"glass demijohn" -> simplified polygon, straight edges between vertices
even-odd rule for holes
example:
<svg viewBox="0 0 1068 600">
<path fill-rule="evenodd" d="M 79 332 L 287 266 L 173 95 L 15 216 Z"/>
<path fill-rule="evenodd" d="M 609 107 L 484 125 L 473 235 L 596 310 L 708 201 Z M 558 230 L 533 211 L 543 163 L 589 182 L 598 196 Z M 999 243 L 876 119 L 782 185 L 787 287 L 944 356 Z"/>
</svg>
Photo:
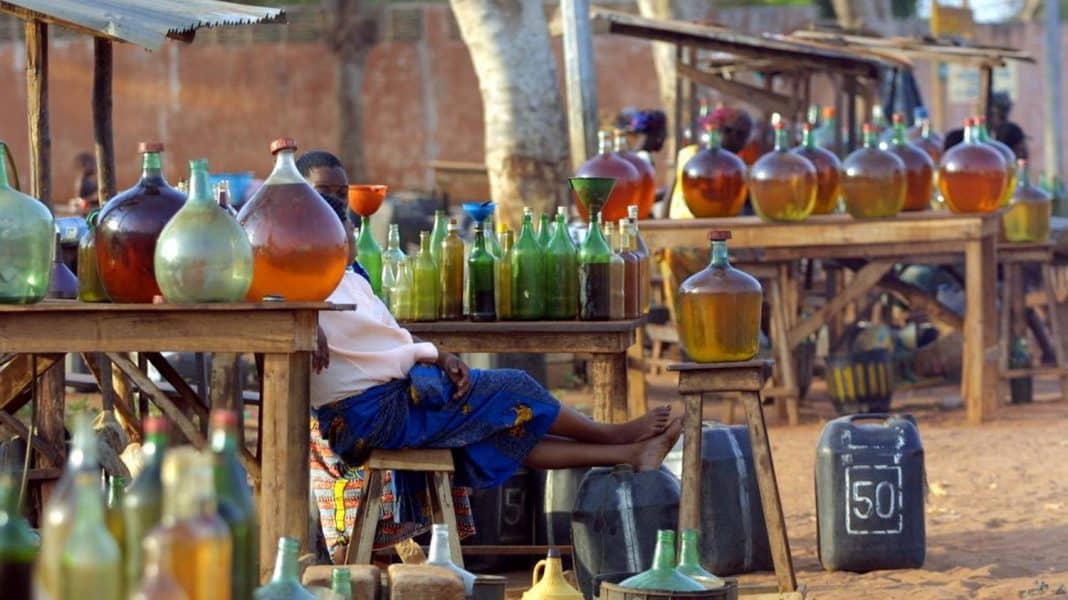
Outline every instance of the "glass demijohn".
<svg viewBox="0 0 1068 600">
<path fill-rule="evenodd" d="M 788 139 L 789 135 L 785 121 L 775 123 L 775 148 L 760 158 L 751 169 L 749 177 L 749 188 L 754 209 L 765 221 L 800 221 L 806 219 L 814 209 L 817 191 L 817 172 L 812 163 L 799 154 L 790 152 Z"/>
<path fill-rule="evenodd" d="M 1052 204 L 1052 195 L 1047 192 L 1032 185 L 1027 161 L 1021 159 L 1017 161 L 1018 184 L 1008 207 L 1002 215 L 1005 238 L 1010 242 L 1044 242 L 1049 239 L 1051 226 Z"/>
<path fill-rule="evenodd" d="M 708 144 L 684 164 L 682 176 L 682 190 L 687 206 L 695 218 L 733 217 L 739 214 L 744 206 L 747 194 L 747 167 L 740 157 L 720 147 L 721 139 L 719 129 L 711 129 L 707 133 Z"/>
<path fill-rule="evenodd" d="M 977 136 L 978 141 L 994 148 L 1001 156 L 1005 162 L 1007 178 L 1006 185 L 1001 197 L 1000 207 L 1006 206 L 1013 195 L 1016 188 L 1017 177 L 1016 160 L 1017 158 L 1013 150 L 1007 145 L 991 136 L 987 128 L 985 117 L 976 117 Z"/>
<path fill-rule="evenodd" d="M 302 586 L 299 578 L 300 570 L 298 555 L 300 547 L 297 539 L 285 537 L 279 539 L 274 571 L 270 581 L 256 590 L 253 599 L 258 600 L 314 600 L 315 596 Z"/>
<path fill-rule="evenodd" d="M 904 116 L 899 113 L 894 115 L 894 124 L 892 141 L 888 144 L 886 149 L 900 158 L 905 166 L 906 174 L 906 195 L 902 211 L 920 211 L 925 210 L 929 207 L 933 190 L 934 164 L 928 153 L 908 141 L 905 128 Z"/>
<path fill-rule="evenodd" d="M 817 180 L 816 200 L 812 211 L 813 215 L 831 214 L 838 208 L 841 191 L 842 163 L 835 154 L 815 143 L 815 135 L 811 125 L 807 123 L 803 126 L 802 144 L 791 151 L 809 160 L 816 170 Z"/>
<path fill-rule="evenodd" d="M 652 165 L 638 154 L 629 149 L 626 134 L 621 130 L 615 130 L 614 135 L 614 148 L 616 155 L 630 163 L 638 172 L 641 178 L 641 190 L 634 203 L 629 206 L 637 206 L 639 218 L 647 217 L 650 213 L 655 202 L 656 194 L 656 172 Z"/>
<path fill-rule="evenodd" d="M 699 531 L 695 529 L 684 529 L 680 532 L 681 542 L 680 555 L 676 571 L 698 582 L 707 589 L 716 589 L 723 588 L 725 584 L 723 580 L 702 567 L 700 563 Z"/>
<path fill-rule="evenodd" d="M 995 211 L 1000 205 L 1004 189 L 1008 182 L 1008 172 L 1003 158 L 993 146 L 981 143 L 978 138 L 978 133 L 974 119 L 968 119 L 965 123 L 964 141 L 948 150 L 943 156 L 938 175 L 938 185 L 947 206 L 953 213 L 987 213 Z"/>
<path fill-rule="evenodd" d="M 456 574 L 461 580 L 463 584 L 465 597 L 470 598 L 472 595 L 475 577 L 473 574 L 456 565 L 453 560 L 449 544 L 449 527 L 445 524 L 433 524 L 432 529 L 432 537 L 426 564 L 444 568 Z"/>
<path fill-rule="evenodd" d="M 604 205 L 602 219 L 613 222 L 626 216 L 627 206 L 637 204 L 642 192 L 642 177 L 638 170 L 625 159 L 614 153 L 610 132 L 601 130 L 598 134 L 599 142 L 599 153 L 580 166 L 575 173 L 576 177 L 602 177 L 615 179 L 616 183 Z M 590 220 L 590 214 L 583 203 L 579 202 L 576 207 L 583 219 Z M 519 244 L 519 238 L 515 243 Z"/>
<path fill-rule="evenodd" d="M 52 213 L 42 202 L 18 191 L 10 184 L 9 177 L 13 177 L 17 187 L 18 177 L 6 143 L 0 142 L 0 304 L 29 304 L 42 300 L 48 292 L 53 259 L 55 227 Z"/>
<path fill-rule="evenodd" d="M 706 589 L 703 585 L 676 570 L 675 551 L 675 532 L 670 530 L 658 530 L 657 541 L 652 567 L 648 570 L 626 579 L 619 584 L 623 588 L 643 590 L 652 590 L 668 592 L 691 592 L 702 591 Z"/>
<path fill-rule="evenodd" d="M 906 170 L 903 161 L 894 154 L 879 148 L 876 143 L 877 135 L 874 125 L 867 122 L 864 126 L 864 145 L 849 155 L 843 163 L 844 176 L 842 186 L 845 209 L 855 218 L 875 218 L 896 216 L 904 205 L 907 188 Z"/>
</svg>

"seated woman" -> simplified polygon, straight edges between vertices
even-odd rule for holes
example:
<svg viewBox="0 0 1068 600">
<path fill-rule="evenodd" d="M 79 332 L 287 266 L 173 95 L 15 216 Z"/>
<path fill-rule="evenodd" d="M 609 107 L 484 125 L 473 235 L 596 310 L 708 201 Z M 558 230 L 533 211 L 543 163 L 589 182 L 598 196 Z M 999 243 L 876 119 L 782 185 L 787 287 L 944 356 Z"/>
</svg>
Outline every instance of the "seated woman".
<svg viewBox="0 0 1068 600">
<path fill-rule="evenodd" d="M 526 373 L 516 370 L 472 370 L 457 357 L 419 340 L 398 325 L 365 278 L 349 270 L 328 301 L 358 306 L 357 310 L 322 312 L 319 320 L 326 347 L 317 352 L 311 386 L 314 417 L 331 450 L 349 465 L 362 465 L 372 449 L 451 448 L 456 462 L 455 483 L 460 486 L 492 487 L 503 483 L 522 465 L 543 469 L 629 464 L 638 470 L 657 470 L 681 432 L 681 423 L 671 419 L 669 406 L 661 406 L 625 424 L 599 424 L 561 403 Z M 395 520 L 402 522 L 425 520 L 426 513 L 414 491 L 424 483 L 398 472 L 393 479 L 396 492 Z M 329 194 L 327 199 L 345 222 L 345 201 Z M 350 232 L 349 241 L 354 253 L 354 241 Z"/>
</svg>

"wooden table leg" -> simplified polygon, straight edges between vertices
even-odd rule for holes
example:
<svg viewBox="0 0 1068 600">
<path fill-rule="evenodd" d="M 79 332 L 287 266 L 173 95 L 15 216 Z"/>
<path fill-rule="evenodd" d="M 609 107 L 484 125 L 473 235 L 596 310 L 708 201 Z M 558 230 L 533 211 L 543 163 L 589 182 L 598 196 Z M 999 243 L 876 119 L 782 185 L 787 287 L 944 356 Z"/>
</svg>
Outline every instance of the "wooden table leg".
<svg viewBox="0 0 1068 600">
<path fill-rule="evenodd" d="M 627 369 L 628 415 L 630 419 L 637 418 L 645 414 L 647 407 L 647 398 L 645 374 L 644 343 L 645 339 L 644 328 L 639 327 L 635 333 L 635 343 L 631 345 L 627 352 Z"/>
<path fill-rule="evenodd" d="M 1050 329 L 1053 347 L 1055 352 L 1055 364 L 1060 369 L 1061 395 L 1061 400 L 1068 400 L 1068 374 L 1065 370 L 1068 365 L 1068 357 L 1065 353 L 1065 347 L 1061 332 L 1061 326 L 1055 291 L 1053 285 L 1053 267 L 1047 263 L 1042 266 L 1043 287 L 1047 300 L 1047 308 L 1049 315 Z"/>
<path fill-rule="evenodd" d="M 37 435 L 43 442 L 57 451 L 59 460 L 66 461 L 65 426 L 65 357 L 61 357 L 37 380 L 38 391 L 37 424 Z M 57 481 L 49 481 L 42 484 L 40 491 L 40 506 L 44 508 Z M 38 453 L 33 465 L 38 468 L 61 467 L 63 465 L 53 465 L 50 459 Z"/>
<path fill-rule="evenodd" d="M 789 309 L 783 294 L 781 281 L 771 280 L 768 285 L 769 299 L 769 307 L 771 311 L 771 323 L 772 343 L 776 361 L 775 367 L 781 376 L 781 381 L 777 382 L 781 391 L 781 396 L 775 400 L 784 403 L 789 424 L 794 425 L 799 423 L 797 370 L 792 351 L 789 345 L 788 336 L 787 313 Z"/>
<path fill-rule="evenodd" d="M 275 553 L 279 537 L 286 536 L 299 539 L 302 553 L 308 551 L 309 447 L 310 442 L 309 415 L 310 352 L 298 352 L 291 354 L 265 354 L 261 409 L 263 414 L 262 445 L 262 479 L 259 497 L 260 519 L 260 533 L 259 572 L 261 581 L 266 581 L 272 573 Z"/>
<path fill-rule="evenodd" d="M 702 394 L 684 394 L 683 399 L 685 411 L 683 424 L 684 442 L 682 463 L 681 494 L 679 512 L 679 529 L 694 529 L 701 530 L 700 509 L 701 485 L 701 463 L 702 441 L 701 435 L 703 400 Z"/>
<path fill-rule="evenodd" d="M 614 423 L 622 423 L 628 419 L 627 390 L 626 352 L 621 353 L 601 353 L 592 355 L 589 365 L 590 379 L 593 387 L 594 407 L 594 419 L 601 422 Z"/>
<path fill-rule="evenodd" d="M 797 586 L 781 503 L 776 481 L 774 467 L 759 393 L 743 392 L 741 397 L 746 413 L 758 486 L 762 504 L 772 557 L 780 592 L 789 592 L 797 590 Z"/>
<path fill-rule="evenodd" d="M 989 236 L 983 239 L 968 241 L 965 246 L 966 284 L 966 309 L 965 313 L 962 391 L 968 422 L 975 424 L 980 423 L 998 407 L 998 356 L 997 323 L 995 319 L 995 291 L 993 267 L 996 263 L 995 237 Z"/>
</svg>

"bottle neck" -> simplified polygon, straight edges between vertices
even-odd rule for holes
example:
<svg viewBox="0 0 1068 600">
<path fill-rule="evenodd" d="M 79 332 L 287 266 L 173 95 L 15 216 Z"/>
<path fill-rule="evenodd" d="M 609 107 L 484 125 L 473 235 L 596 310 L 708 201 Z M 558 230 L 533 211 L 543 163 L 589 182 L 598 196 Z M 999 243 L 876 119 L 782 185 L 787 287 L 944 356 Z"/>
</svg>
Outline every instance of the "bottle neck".
<svg viewBox="0 0 1068 600">
<path fill-rule="evenodd" d="M 7 170 L 8 168 L 8 149 L 6 144 L 0 144 L 0 188 L 10 188 L 9 177 Z"/>
<path fill-rule="evenodd" d="M 804 127 L 802 135 L 802 145 L 806 148 L 810 149 L 815 147 L 815 138 L 811 127 Z"/>
<path fill-rule="evenodd" d="M 189 190 L 188 201 L 199 204 L 213 206 L 217 204 L 211 193 L 208 171 L 206 161 L 198 160 L 190 161 L 191 171 L 189 186 Z"/>
<path fill-rule="evenodd" d="M 142 168 L 142 172 L 141 181 L 149 181 L 158 182 L 163 180 L 162 165 L 161 155 L 157 152 L 147 152 L 143 155 Z"/>
<path fill-rule="evenodd" d="M 976 127 L 976 131 L 975 133 L 978 141 L 982 142 L 986 142 L 990 140 L 989 132 L 985 123 L 979 123 Z"/>
<path fill-rule="evenodd" d="M 425 232 L 420 232 L 420 252 L 429 255 L 430 251 L 430 236 Z"/>
<path fill-rule="evenodd" d="M 481 251 L 485 251 L 485 236 L 482 225 L 476 223 L 474 230 L 474 248 Z"/>
<path fill-rule="evenodd" d="M 905 126 L 903 122 L 897 122 L 894 124 L 893 137 L 893 142 L 897 145 L 902 145 L 907 143 L 907 134 Z"/>
<path fill-rule="evenodd" d="M 272 582 L 280 582 L 299 581 L 299 568 L 298 555 L 299 547 L 296 541 L 288 538 L 280 540 L 276 558 L 275 566 L 272 578 Z"/>
<path fill-rule="evenodd" d="M 925 118 L 921 122 L 921 136 L 924 138 L 930 138 L 932 132 L 930 119 Z"/>
<path fill-rule="evenodd" d="M 397 225 L 391 225 L 388 233 L 387 244 L 388 250 L 399 250 L 400 243 L 399 228 Z"/>
<path fill-rule="evenodd" d="M 683 565 L 687 566 L 694 565 L 700 566 L 698 536 L 696 530 L 683 530 L 681 534 L 681 544 L 679 561 L 679 565 Z"/>
<path fill-rule="evenodd" d="M 161 433 L 154 433 L 146 436 L 144 445 L 141 450 L 145 460 L 145 464 L 158 466 L 162 463 L 165 447 L 166 449 L 166 436 Z"/>
<path fill-rule="evenodd" d="M 784 152 L 789 149 L 788 132 L 785 127 L 781 127 L 775 129 L 774 148 L 775 152 Z"/>
<path fill-rule="evenodd" d="M 711 243 L 711 256 L 710 265 L 716 267 L 725 267 L 729 266 L 729 259 L 726 241 L 716 240 Z"/>
<path fill-rule="evenodd" d="M 211 434 L 211 447 L 214 452 L 219 454 L 236 455 L 238 446 L 236 431 L 230 425 L 219 427 L 213 427 Z"/>
<path fill-rule="evenodd" d="M 708 131 L 706 135 L 707 143 L 707 147 L 712 150 L 717 150 L 721 147 L 722 139 L 721 133 L 716 127 Z"/>
<path fill-rule="evenodd" d="M 295 162 L 295 151 L 287 148 L 276 152 L 275 166 L 268 178 L 268 182 L 274 184 L 307 182 L 297 168 Z"/>
<path fill-rule="evenodd" d="M 673 532 L 669 531 L 661 531 L 658 536 L 658 540 L 653 559 L 653 564 L 652 568 L 658 570 L 672 570 L 676 567 L 675 554 L 675 537 Z"/>
<path fill-rule="evenodd" d="M 970 125 L 965 127 L 964 134 L 964 141 L 967 143 L 977 143 L 981 140 L 978 139 L 977 130 L 976 126 Z"/>
<path fill-rule="evenodd" d="M 877 134 L 873 131 L 865 131 L 863 134 L 863 146 L 869 149 L 873 149 L 877 147 Z"/>
<path fill-rule="evenodd" d="M 360 216 L 360 229 L 361 237 L 366 234 L 367 235 L 371 235 L 370 216 Z"/>
<path fill-rule="evenodd" d="M 531 236 L 534 234 L 533 227 L 533 219 L 531 214 L 528 212 L 524 214 L 520 236 L 521 238 L 525 236 Z"/>
<path fill-rule="evenodd" d="M 629 145 L 626 136 L 622 133 L 618 133 L 614 135 L 613 143 L 614 151 L 618 153 L 619 152 L 629 151 Z"/>
<path fill-rule="evenodd" d="M 1018 187 L 1031 186 L 1030 166 L 1028 162 L 1024 161 L 1020 161 L 1018 164 L 1018 176 L 1019 180 Z"/>
<path fill-rule="evenodd" d="M 505 231 L 500 234 L 499 242 L 502 250 L 502 254 L 509 252 L 512 250 L 514 243 L 514 235 L 512 231 Z"/>
<path fill-rule="evenodd" d="M 104 505 L 98 485 L 98 479 L 95 473 L 83 472 L 76 478 L 75 499 L 75 528 L 88 527 L 102 524 L 104 520 Z"/>
<path fill-rule="evenodd" d="M 432 535 L 431 545 L 429 551 L 428 562 L 432 564 L 452 564 L 452 560 L 447 531 L 435 530 Z"/>
<path fill-rule="evenodd" d="M 599 154 L 603 155 L 613 153 L 613 146 L 612 141 L 608 133 L 603 131 L 599 133 L 598 143 Z"/>
</svg>

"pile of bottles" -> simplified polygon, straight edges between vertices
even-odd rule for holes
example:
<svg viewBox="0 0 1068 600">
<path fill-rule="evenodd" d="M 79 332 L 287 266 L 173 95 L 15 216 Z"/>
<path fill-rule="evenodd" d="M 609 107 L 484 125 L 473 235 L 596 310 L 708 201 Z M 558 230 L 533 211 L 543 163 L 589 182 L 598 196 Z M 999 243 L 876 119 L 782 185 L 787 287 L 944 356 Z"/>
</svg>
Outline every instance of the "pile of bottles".
<svg viewBox="0 0 1068 600">
<path fill-rule="evenodd" d="M 382 298 L 399 321 L 470 320 L 474 321 L 515 320 L 611 320 L 638 318 L 648 310 L 650 290 L 650 255 L 638 231 L 639 206 L 631 205 L 625 218 L 601 225 L 599 215 L 594 216 L 583 244 L 576 245 L 569 230 L 566 209 L 560 207 L 553 222 L 543 213 L 535 226 L 533 211 L 526 208 L 518 238 L 502 223 L 496 235 L 487 219 L 476 219 L 472 243 L 462 240 L 456 219 L 446 220 L 444 211 L 437 211 L 432 231 L 421 231 L 419 252 L 408 257 L 401 248 L 398 225 L 390 225 L 386 250 L 379 256 L 366 254 L 376 252 L 371 244 L 357 249 L 359 263 L 382 264 L 380 273 L 370 272 L 372 288 L 380 289 Z"/>
<path fill-rule="evenodd" d="M 708 571 L 701 566 L 699 558 L 699 532 L 694 529 L 684 529 L 681 533 L 681 544 L 679 559 L 676 563 L 676 536 L 673 530 L 659 530 L 652 565 L 650 569 L 622 581 L 619 586 L 623 588 L 639 590 L 680 592 L 698 592 L 706 590 L 723 588 L 727 582 Z"/>
<path fill-rule="evenodd" d="M 215 410 L 210 419 L 210 448 L 200 452 L 188 446 L 169 447 L 165 420 L 153 416 L 145 420 L 142 448 L 143 466 L 129 484 L 119 477 L 102 478 L 95 434 L 87 417 L 77 419 L 66 467 L 41 516 L 39 541 L 19 512 L 19 490 L 13 475 L 0 473 L 0 573 L 5 583 L 4 597 L 19 600 L 31 598 L 117 600 L 296 598 L 300 595 L 270 593 L 276 587 L 293 583 L 298 570 L 296 540 L 282 539 L 274 580 L 258 589 L 258 519 L 247 474 L 239 459 L 238 416 L 232 411 Z"/>
</svg>

